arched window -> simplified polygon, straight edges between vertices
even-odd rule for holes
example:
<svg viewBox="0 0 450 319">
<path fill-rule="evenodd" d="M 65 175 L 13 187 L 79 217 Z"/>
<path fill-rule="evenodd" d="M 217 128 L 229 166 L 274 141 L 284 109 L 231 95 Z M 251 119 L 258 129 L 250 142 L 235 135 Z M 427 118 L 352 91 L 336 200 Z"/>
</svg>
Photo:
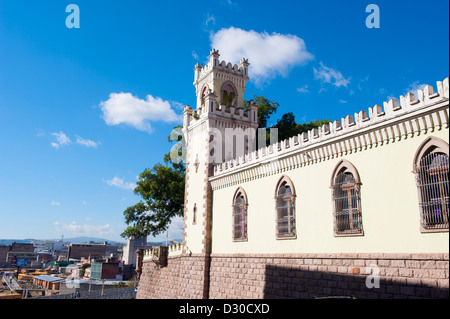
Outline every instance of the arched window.
<svg viewBox="0 0 450 319">
<path fill-rule="evenodd" d="M 240 187 L 235 193 L 233 200 L 233 240 L 238 241 L 243 241 L 247 240 L 247 205 L 248 207 L 247 197 L 245 191 Z"/>
<path fill-rule="evenodd" d="M 223 94 L 223 104 L 228 108 L 233 105 L 234 97 L 234 92 L 230 92 L 224 91 Z"/>
<path fill-rule="evenodd" d="M 359 175 L 355 167 L 349 162 L 343 159 L 336 167 L 333 173 L 331 184 L 333 204 L 334 206 L 334 232 L 335 236 L 346 236 L 363 235 L 363 230 L 361 209 L 360 196 L 360 182 Z"/>
<path fill-rule="evenodd" d="M 279 180 L 277 185 L 275 194 L 276 206 L 276 233 L 277 239 L 296 238 L 295 208 L 295 191 L 293 185 L 291 181 L 288 177 L 284 176 Z"/>
<path fill-rule="evenodd" d="M 206 96 L 208 92 L 209 89 L 207 85 L 204 85 L 201 92 L 200 99 L 200 105 L 201 107 L 205 106 L 205 102 Z"/>
<path fill-rule="evenodd" d="M 414 166 L 413 170 L 415 174 L 418 191 L 418 195 L 421 221 L 421 232 L 448 231 L 449 227 L 449 146 L 445 141 L 432 137 L 428 137 L 421 145 L 416 153 L 414 160 Z"/>
<path fill-rule="evenodd" d="M 225 105 L 227 110 L 228 110 L 230 106 L 232 106 L 236 107 L 237 101 L 237 90 L 234 84 L 230 81 L 225 81 L 227 82 L 224 82 L 221 88 L 221 104 Z"/>
</svg>

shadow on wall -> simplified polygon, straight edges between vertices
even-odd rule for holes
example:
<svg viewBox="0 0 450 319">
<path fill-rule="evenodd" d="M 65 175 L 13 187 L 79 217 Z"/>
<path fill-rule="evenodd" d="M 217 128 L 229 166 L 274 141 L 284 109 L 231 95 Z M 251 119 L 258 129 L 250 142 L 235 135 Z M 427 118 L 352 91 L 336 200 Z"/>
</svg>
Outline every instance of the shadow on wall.
<svg viewBox="0 0 450 319">
<path fill-rule="evenodd" d="M 407 299 L 411 298 L 428 299 L 449 299 L 449 289 L 435 287 L 424 284 L 421 279 L 413 278 L 391 278 L 379 277 L 375 271 L 369 275 L 363 275 L 358 273 L 352 274 L 343 274 L 326 272 L 303 270 L 296 268 L 291 268 L 284 266 L 266 265 L 265 277 L 264 296 L 265 299 L 303 299 L 326 298 L 345 298 L 368 299 Z"/>
</svg>

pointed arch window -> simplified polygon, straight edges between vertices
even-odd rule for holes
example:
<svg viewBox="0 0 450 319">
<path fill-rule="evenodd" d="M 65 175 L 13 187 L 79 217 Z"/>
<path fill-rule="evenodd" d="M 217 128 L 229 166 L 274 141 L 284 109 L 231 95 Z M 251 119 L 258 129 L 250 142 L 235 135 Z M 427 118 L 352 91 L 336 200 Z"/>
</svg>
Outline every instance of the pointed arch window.
<svg viewBox="0 0 450 319">
<path fill-rule="evenodd" d="M 431 232 L 448 231 L 449 226 L 449 145 L 444 141 L 437 138 L 431 137 L 425 140 L 421 145 L 415 155 L 413 172 L 415 173 L 416 181 L 418 192 L 421 226 L 421 232 Z"/>
<path fill-rule="evenodd" d="M 233 228 L 232 226 L 233 232 L 233 241 L 247 241 L 247 206 L 248 208 L 247 196 L 245 192 L 241 187 L 235 193 L 233 200 Z"/>
<path fill-rule="evenodd" d="M 209 90 L 209 89 L 208 85 L 204 85 L 201 91 L 200 98 L 200 107 L 204 107 L 205 106 L 205 102 L 207 94 Z"/>
<path fill-rule="evenodd" d="M 338 164 L 333 173 L 331 185 L 334 210 L 333 214 L 334 220 L 334 236 L 350 236 L 363 235 L 363 229 L 361 208 L 360 195 L 360 181 L 358 173 L 355 167 L 350 162 L 343 160 Z"/>
<path fill-rule="evenodd" d="M 229 109 L 231 105 L 232 106 L 234 99 L 234 92 L 230 92 L 224 91 L 223 94 L 223 104 L 225 104 L 228 110 L 228 107 Z"/>
<path fill-rule="evenodd" d="M 234 84 L 230 81 L 227 81 L 222 84 L 221 89 L 221 104 L 225 105 L 227 110 L 229 111 L 230 106 L 232 106 L 236 107 L 238 93 L 236 88 Z"/>
<path fill-rule="evenodd" d="M 277 185 L 275 194 L 276 206 L 276 235 L 277 239 L 287 239 L 296 238 L 296 229 L 295 206 L 295 196 L 296 198 L 294 187 L 292 182 L 287 176 L 283 176 L 279 181 Z"/>
</svg>

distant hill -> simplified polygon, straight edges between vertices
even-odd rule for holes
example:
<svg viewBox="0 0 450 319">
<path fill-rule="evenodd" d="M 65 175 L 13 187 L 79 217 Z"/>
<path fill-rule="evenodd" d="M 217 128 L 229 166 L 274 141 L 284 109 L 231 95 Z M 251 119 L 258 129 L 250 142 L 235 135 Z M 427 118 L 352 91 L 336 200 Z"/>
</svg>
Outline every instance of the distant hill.
<svg viewBox="0 0 450 319">
<path fill-rule="evenodd" d="M 35 239 L 0 239 L 0 245 L 9 245 L 13 243 L 13 242 L 20 243 L 30 243 Z"/>
<path fill-rule="evenodd" d="M 91 242 L 91 241 L 96 243 L 105 242 L 105 241 L 109 243 L 114 244 L 120 243 L 121 244 L 125 244 L 125 240 L 124 242 L 120 242 L 107 239 L 103 238 L 91 237 L 75 237 L 73 238 L 64 238 L 64 242 L 77 243 L 87 243 Z"/>
<path fill-rule="evenodd" d="M 122 244 L 122 245 L 126 244 L 126 241 L 120 242 L 107 239 L 103 238 L 93 237 L 81 236 L 83 237 L 64 238 L 64 243 L 71 243 L 82 244 L 92 242 L 98 243 L 107 242 L 110 244 Z M 43 241 L 47 240 L 54 241 L 59 241 L 62 239 L 34 239 L 31 238 L 27 239 L 0 239 L 0 245 L 10 245 L 14 242 L 19 243 L 30 243 L 38 241 Z M 148 245 L 157 246 L 162 246 L 166 245 L 166 241 L 152 242 L 148 242 Z M 182 244 L 183 239 L 174 239 L 172 240 Z M 170 239 L 169 244 L 170 246 Z"/>
<path fill-rule="evenodd" d="M 111 244 L 125 244 L 125 242 L 119 242 L 103 238 L 91 237 L 76 237 L 72 238 L 64 238 L 64 242 L 67 243 L 87 243 L 91 242 L 91 241 L 96 243 L 105 242 L 105 241 Z M 54 241 L 58 241 L 62 239 L 33 239 L 29 238 L 31 239 L 0 239 L 0 245 L 10 245 L 14 242 L 19 243 L 29 243 L 39 241 L 43 241 L 47 240 Z"/>
</svg>

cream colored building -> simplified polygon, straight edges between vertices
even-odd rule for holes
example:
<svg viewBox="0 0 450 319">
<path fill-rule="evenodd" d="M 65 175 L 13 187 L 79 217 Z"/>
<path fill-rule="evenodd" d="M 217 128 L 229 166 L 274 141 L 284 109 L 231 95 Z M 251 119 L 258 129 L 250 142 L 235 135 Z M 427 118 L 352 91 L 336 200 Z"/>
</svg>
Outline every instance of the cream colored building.
<svg viewBox="0 0 450 319">
<path fill-rule="evenodd" d="M 199 284 L 193 288 L 178 291 L 182 297 L 224 298 L 305 297 L 316 295 L 346 293 L 327 286 L 327 280 L 318 281 L 307 291 L 299 281 L 306 272 L 314 272 L 314 278 L 328 278 L 327 274 L 338 274 L 344 278 L 339 281 L 357 281 L 360 276 L 369 274 L 368 265 L 379 267 L 387 288 L 374 292 L 379 295 L 424 297 L 448 295 L 448 263 L 449 241 L 448 225 L 449 203 L 448 157 L 449 153 L 449 78 L 417 91 L 417 96 L 411 93 L 351 115 L 344 114 L 341 119 L 278 143 L 256 149 L 254 143 L 257 138 L 257 107 L 251 100 L 248 106 L 244 105 L 245 86 L 248 79 L 248 60 L 242 59 L 239 66 L 219 61 L 219 52 L 212 49 L 207 66 L 196 65 L 194 82 L 197 96 L 196 109 L 185 106 L 183 131 L 187 149 L 183 248 L 170 250 L 166 277 L 175 276 L 173 280 L 183 282 L 180 268 L 171 268 L 170 258 L 181 258 L 181 264 L 196 263 L 201 271 L 193 275 Z M 366 297 L 373 293 L 362 285 L 356 290 L 346 285 L 347 290 Z M 282 278 L 289 278 L 289 285 L 283 286 L 275 274 L 280 268 L 288 274 Z M 147 262 L 151 261 L 151 253 L 147 252 Z"/>
<path fill-rule="evenodd" d="M 210 137 L 218 129 L 222 134 L 222 141 L 234 129 L 256 129 L 256 120 L 243 116 L 245 83 L 248 78 L 248 61 L 242 60 L 240 67 L 218 62 L 218 51 L 212 50 L 208 66 L 195 68 L 195 83 L 198 99 L 196 119 L 186 107 L 184 129 L 187 145 L 187 164 L 188 168 L 185 225 L 185 242 L 192 252 L 201 252 L 203 239 L 202 224 L 208 205 L 205 200 L 211 195 L 211 253 L 347 253 L 370 252 L 403 253 L 440 253 L 449 251 L 448 219 L 448 78 L 437 84 L 436 90 L 429 86 L 419 92 L 417 97 L 411 93 L 400 97 L 400 103 L 394 99 L 361 112 L 282 142 L 251 152 L 248 146 L 240 156 L 224 162 L 213 153 L 220 142 Z M 436 144 L 443 147 L 443 152 L 446 156 L 443 186 L 447 193 L 442 195 L 445 225 L 427 231 L 422 228 L 415 163 L 417 154 L 424 145 L 432 151 Z M 343 163 L 352 170 L 358 191 L 354 198 L 359 214 L 361 231 L 356 233 L 335 231 L 336 218 L 333 197 L 333 181 L 336 168 Z M 283 177 L 293 187 L 292 210 L 289 214 L 293 224 L 292 234 L 288 236 L 277 236 L 276 186 Z M 234 196 L 239 189 L 245 196 L 245 214 L 243 222 L 246 234 L 240 239 L 233 235 Z M 228 112 L 224 103 L 224 86 L 231 86 L 228 82 L 235 83 L 236 105 Z"/>
</svg>

